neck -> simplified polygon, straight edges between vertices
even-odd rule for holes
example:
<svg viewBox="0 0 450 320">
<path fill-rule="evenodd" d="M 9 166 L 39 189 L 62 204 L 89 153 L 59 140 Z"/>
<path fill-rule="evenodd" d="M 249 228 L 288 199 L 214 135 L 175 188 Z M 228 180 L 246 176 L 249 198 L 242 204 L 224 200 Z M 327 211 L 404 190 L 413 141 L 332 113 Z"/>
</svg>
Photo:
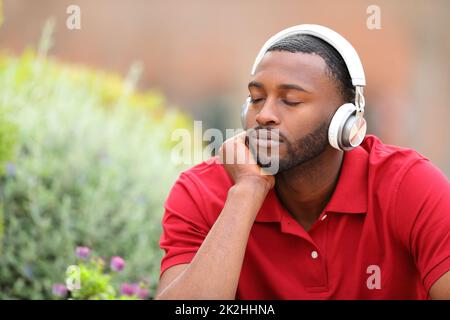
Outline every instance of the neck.
<svg viewBox="0 0 450 320">
<path fill-rule="evenodd" d="M 277 173 L 276 180 L 275 189 L 280 200 L 283 205 L 296 220 L 297 220 L 307 232 L 320 215 L 330 199 L 333 193 L 337 183 L 343 159 L 343 152 L 336 150 L 329 146 L 321 155 L 302 164 L 278 174 Z"/>
</svg>

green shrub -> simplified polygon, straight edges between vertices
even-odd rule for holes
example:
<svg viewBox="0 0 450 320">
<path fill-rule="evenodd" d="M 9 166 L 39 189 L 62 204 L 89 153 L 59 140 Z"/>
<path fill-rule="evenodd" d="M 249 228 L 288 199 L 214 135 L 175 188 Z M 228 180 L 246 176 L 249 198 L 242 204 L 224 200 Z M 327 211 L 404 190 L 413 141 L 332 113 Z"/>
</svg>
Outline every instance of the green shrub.
<svg viewBox="0 0 450 320">
<path fill-rule="evenodd" d="M 188 127 L 188 119 L 173 110 L 166 108 L 163 97 L 155 92 L 135 93 L 131 82 L 114 75 L 92 71 L 82 67 L 68 66 L 35 56 L 32 52 L 27 52 L 19 58 L 0 56 L 0 108 L 11 108 L 12 122 L 17 124 L 15 156 L 0 182 L 0 191 L 3 201 L 3 250 L 0 256 L 0 299 L 24 298 L 29 299 L 52 298 L 52 284 L 62 281 L 66 267 L 76 259 L 72 248 L 81 245 L 92 247 L 106 256 L 120 255 L 126 259 L 127 267 L 116 279 L 116 285 L 124 280 L 137 282 L 144 280 L 149 284 L 150 296 L 154 295 L 162 252 L 158 248 L 163 202 L 181 167 L 175 167 L 170 160 L 170 138 L 173 128 Z"/>
<path fill-rule="evenodd" d="M 111 257 L 109 266 L 106 265 L 105 259 L 92 253 L 90 248 L 86 247 L 76 247 L 77 259 L 77 263 L 69 266 L 66 272 L 66 279 L 65 283 L 57 283 L 52 286 L 52 293 L 56 299 L 99 300 L 125 300 L 148 299 L 148 293 L 147 283 L 143 282 L 137 283 L 123 283 L 119 291 L 112 284 L 112 280 L 124 270 L 126 264 L 123 258 L 118 256 Z"/>
<path fill-rule="evenodd" d="M 0 182 L 1 184 L 2 177 L 9 171 L 13 170 L 13 165 L 8 162 L 12 160 L 17 131 L 16 124 L 12 120 L 12 111 L 0 101 Z M 2 243 L 4 227 L 3 204 L 3 198 L 0 191 L 0 257 L 2 252 Z"/>
</svg>

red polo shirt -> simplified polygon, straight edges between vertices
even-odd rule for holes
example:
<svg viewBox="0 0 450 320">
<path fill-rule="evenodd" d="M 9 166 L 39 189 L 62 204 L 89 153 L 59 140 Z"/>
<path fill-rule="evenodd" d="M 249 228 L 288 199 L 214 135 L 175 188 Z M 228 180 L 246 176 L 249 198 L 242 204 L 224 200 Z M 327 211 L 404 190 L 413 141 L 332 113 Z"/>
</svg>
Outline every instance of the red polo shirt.
<svg viewBox="0 0 450 320">
<path fill-rule="evenodd" d="M 344 153 L 343 163 L 336 188 L 328 204 L 310 230 L 306 232 L 280 203 L 274 190 L 270 191 L 258 213 L 250 234 L 240 277 L 236 299 L 425 299 L 432 284 L 450 269 L 450 185 L 445 175 L 430 163 L 428 159 L 412 150 L 383 144 L 377 137 L 368 135 L 360 146 L 349 152 Z M 161 274 L 169 267 L 191 261 L 223 208 L 232 181 L 215 157 L 182 173 L 172 189 L 166 202 L 160 246 L 165 252 L 161 265 Z"/>
</svg>

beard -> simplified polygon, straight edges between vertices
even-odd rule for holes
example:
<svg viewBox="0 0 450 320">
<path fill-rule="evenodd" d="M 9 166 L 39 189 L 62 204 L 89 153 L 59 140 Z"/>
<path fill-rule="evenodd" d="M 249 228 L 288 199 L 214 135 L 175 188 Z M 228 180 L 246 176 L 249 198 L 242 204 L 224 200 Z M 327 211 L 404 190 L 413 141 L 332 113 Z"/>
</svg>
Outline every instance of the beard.
<svg viewBox="0 0 450 320">
<path fill-rule="evenodd" d="M 283 143 L 286 147 L 286 154 L 283 158 L 276 152 L 270 152 L 266 153 L 256 152 L 256 148 L 250 144 L 250 149 L 260 167 L 267 169 L 266 171 L 271 174 L 277 174 L 291 169 L 317 157 L 325 151 L 329 143 L 328 140 L 328 130 L 331 119 L 324 121 L 315 129 L 310 133 L 303 137 L 293 142 L 288 141 L 280 132 L 279 134 L 283 139 Z M 264 128 L 257 127 L 256 130 Z"/>
<path fill-rule="evenodd" d="M 285 141 L 287 152 L 285 157 L 279 159 L 279 168 L 278 173 L 291 169 L 317 157 L 325 151 L 328 145 L 328 131 L 329 123 L 328 121 L 324 121 L 312 132 L 301 138 L 293 142 Z"/>
</svg>

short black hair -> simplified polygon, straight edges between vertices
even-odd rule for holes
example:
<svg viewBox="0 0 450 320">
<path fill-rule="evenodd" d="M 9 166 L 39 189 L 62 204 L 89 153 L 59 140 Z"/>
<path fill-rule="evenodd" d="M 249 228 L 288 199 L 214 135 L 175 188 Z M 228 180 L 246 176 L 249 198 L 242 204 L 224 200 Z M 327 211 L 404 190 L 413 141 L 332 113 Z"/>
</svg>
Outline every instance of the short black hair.
<svg viewBox="0 0 450 320">
<path fill-rule="evenodd" d="M 267 51 L 285 51 L 294 53 L 298 52 L 316 54 L 322 58 L 323 58 L 327 66 L 328 73 L 336 83 L 340 92 L 344 102 L 354 102 L 355 94 L 355 90 L 352 84 L 350 75 L 347 67 L 342 57 L 336 49 L 325 41 L 314 36 L 302 34 L 295 34 L 280 40 L 272 45 Z"/>
</svg>

